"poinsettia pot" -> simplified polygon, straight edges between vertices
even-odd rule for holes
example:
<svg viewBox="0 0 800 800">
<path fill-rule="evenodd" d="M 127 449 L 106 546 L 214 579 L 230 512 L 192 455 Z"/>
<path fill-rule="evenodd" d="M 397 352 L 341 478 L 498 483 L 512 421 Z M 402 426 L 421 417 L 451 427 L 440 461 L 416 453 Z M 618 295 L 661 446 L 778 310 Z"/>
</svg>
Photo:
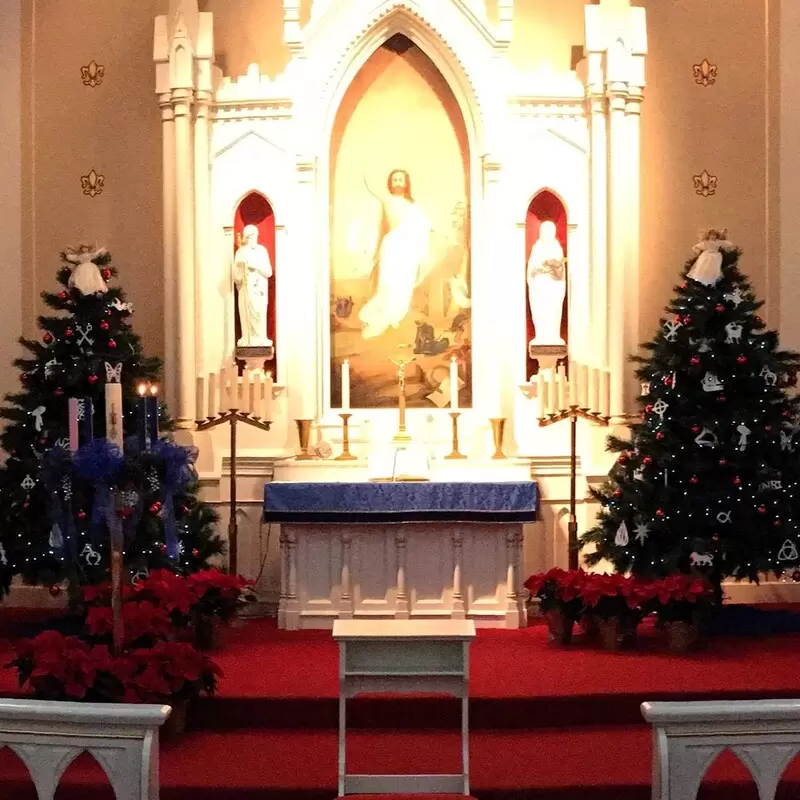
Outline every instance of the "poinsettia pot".
<svg viewBox="0 0 800 800">
<path fill-rule="evenodd" d="M 171 707 L 172 709 L 170 715 L 161 727 L 159 735 L 161 741 L 173 741 L 186 733 L 187 725 L 189 700 L 175 700 Z"/>
<path fill-rule="evenodd" d="M 668 648 L 673 651 L 678 652 L 685 652 L 692 648 L 697 642 L 699 637 L 698 627 L 695 624 L 682 621 L 665 622 L 665 628 Z"/>
<path fill-rule="evenodd" d="M 602 647 L 606 650 L 619 650 L 623 641 L 623 627 L 622 620 L 618 617 L 610 617 L 606 618 L 597 618 L 597 626 Z"/>
<path fill-rule="evenodd" d="M 564 608 L 553 608 L 543 613 L 547 622 L 550 641 L 559 645 L 568 645 L 571 641 L 575 622 L 574 618 L 565 613 Z"/>
<path fill-rule="evenodd" d="M 193 624 L 195 635 L 195 645 L 199 650 L 208 651 L 219 649 L 221 641 L 220 627 L 220 622 L 217 617 L 199 614 L 194 616 Z"/>
</svg>

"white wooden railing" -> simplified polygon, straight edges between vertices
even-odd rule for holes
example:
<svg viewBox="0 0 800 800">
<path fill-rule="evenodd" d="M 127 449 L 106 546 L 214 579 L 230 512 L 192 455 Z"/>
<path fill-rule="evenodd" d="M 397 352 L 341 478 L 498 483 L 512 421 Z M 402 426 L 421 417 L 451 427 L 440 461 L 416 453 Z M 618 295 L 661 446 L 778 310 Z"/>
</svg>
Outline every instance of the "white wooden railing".
<svg viewBox="0 0 800 800">
<path fill-rule="evenodd" d="M 736 755 L 749 771 L 757 787 L 760 800 L 773 800 L 783 772 L 800 749 L 800 700 L 765 700 L 755 701 L 654 702 L 641 704 L 642 714 L 653 726 L 653 800 L 695 800 L 704 775 L 717 756 L 727 749 Z"/>
<path fill-rule="evenodd" d="M 84 750 L 92 755 L 105 772 L 118 800 L 158 800 L 158 730 L 172 712 L 170 706 L 114 704 L 100 704 L 1 699 L 0 704 L 0 749 L 6 745 L 17 754 L 27 767 L 40 800 L 52 800 L 65 770 Z"/>
</svg>

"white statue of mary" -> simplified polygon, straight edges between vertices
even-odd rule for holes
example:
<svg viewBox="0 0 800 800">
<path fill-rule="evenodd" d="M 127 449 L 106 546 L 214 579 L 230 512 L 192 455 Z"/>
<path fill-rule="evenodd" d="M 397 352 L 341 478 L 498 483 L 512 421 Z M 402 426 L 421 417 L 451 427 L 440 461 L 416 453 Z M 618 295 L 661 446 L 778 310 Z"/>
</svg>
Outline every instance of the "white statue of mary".
<svg viewBox="0 0 800 800">
<path fill-rule="evenodd" d="M 268 251 L 264 246 L 258 243 L 258 229 L 255 225 L 247 224 L 243 231 L 243 244 L 237 249 L 234 259 L 234 282 L 238 290 L 238 304 L 241 327 L 241 336 L 237 344 L 241 347 L 260 347 L 272 345 L 272 341 L 267 337 L 267 319 L 269 279 L 274 274 Z"/>
<path fill-rule="evenodd" d="M 540 227 L 538 239 L 532 247 L 527 266 L 527 279 L 530 310 L 534 328 L 534 338 L 531 343 L 535 345 L 565 345 L 564 340 L 561 336 L 561 325 L 566 287 L 563 250 L 556 237 L 556 225 L 551 221 L 543 221 Z"/>
</svg>

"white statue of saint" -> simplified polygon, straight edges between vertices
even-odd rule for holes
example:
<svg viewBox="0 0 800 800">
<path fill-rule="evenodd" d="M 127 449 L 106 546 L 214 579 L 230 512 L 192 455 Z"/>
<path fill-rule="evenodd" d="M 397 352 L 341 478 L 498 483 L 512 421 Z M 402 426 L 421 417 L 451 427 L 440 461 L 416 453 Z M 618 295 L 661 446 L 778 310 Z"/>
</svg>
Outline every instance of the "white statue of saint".
<svg viewBox="0 0 800 800">
<path fill-rule="evenodd" d="M 238 293 L 238 304 L 241 328 L 241 336 L 238 341 L 239 347 L 256 347 L 271 346 L 272 342 L 267 335 L 267 322 L 269 279 L 274 274 L 268 251 L 264 246 L 258 243 L 258 228 L 254 225 L 245 225 L 243 232 L 243 243 L 236 251 L 234 259 L 234 280 Z"/>
<path fill-rule="evenodd" d="M 693 248 L 694 252 L 699 254 L 695 262 L 687 274 L 689 278 L 706 286 L 714 286 L 722 277 L 722 250 L 733 250 L 735 247 L 731 241 L 727 241 L 727 229 L 706 229 L 700 232 L 700 241 Z"/>
<path fill-rule="evenodd" d="M 538 239 L 532 247 L 527 266 L 527 278 L 530 309 L 534 327 L 534 338 L 531 343 L 535 345 L 565 345 L 564 340 L 561 336 L 561 326 L 566 286 L 563 249 L 556 237 L 556 225 L 551 221 L 543 221 L 540 227 Z"/>
<path fill-rule="evenodd" d="M 430 241 L 432 225 L 412 197 L 409 173 L 404 170 L 392 170 L 387 181 L 388 194 L 380 196 L 368 189 L 382 204 L 381 236 L 378 243 L 373 269 L 378 271 L 375 292 L 360 311 L 359 318 L 363 325 L 362 338 L 367 339 L 377 337 L 390 328 L 397 328 L 409 313 L 414 289 L 426 278 L 430 268 Z"/>
</svg>

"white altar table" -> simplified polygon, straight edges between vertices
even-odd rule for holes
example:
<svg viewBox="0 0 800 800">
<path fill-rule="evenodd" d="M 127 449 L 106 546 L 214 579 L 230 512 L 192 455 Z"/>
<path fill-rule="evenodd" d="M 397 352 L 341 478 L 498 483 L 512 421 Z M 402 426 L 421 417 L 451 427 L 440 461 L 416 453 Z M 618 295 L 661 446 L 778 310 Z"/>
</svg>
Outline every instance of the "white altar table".
<svg viewBox="0 0 800 800">
<path fill-rule="evenodd" d="M 536 520 L 537 484 L 527 481 L 510 483 L 321 483 L 271 482 L 265 488 L 264 520 L 281 525 L 281 587 L 278 616 L 280 627 L 286 629 L 331 628 L 336 619 L 472 619 L 480 627 L 518 628 L 525 619 L 520 570 L 524 523 Z"/>
</svg>

